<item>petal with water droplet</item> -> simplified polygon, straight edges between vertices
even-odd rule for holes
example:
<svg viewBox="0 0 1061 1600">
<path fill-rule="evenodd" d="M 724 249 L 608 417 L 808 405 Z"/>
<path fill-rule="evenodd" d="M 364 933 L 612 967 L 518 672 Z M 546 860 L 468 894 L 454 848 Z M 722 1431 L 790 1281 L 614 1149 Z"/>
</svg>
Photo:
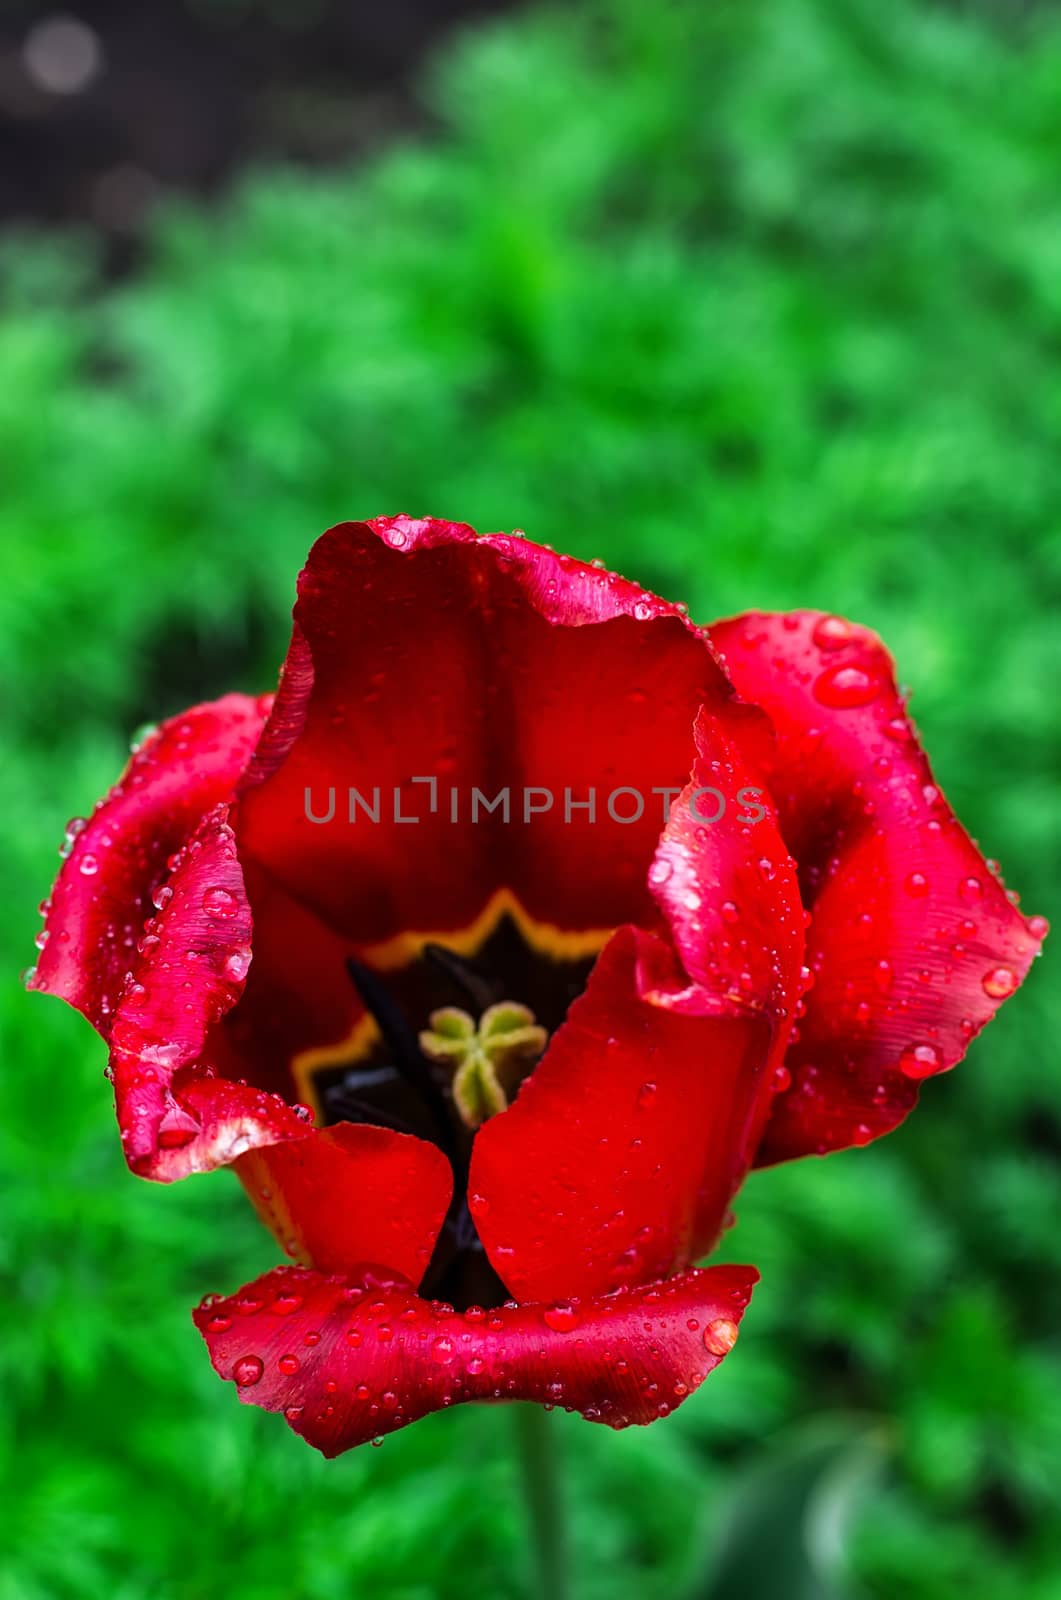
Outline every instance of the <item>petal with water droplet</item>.
<svg viewBox="0 0 1061 1600">
<path fill-rule="evenodd" d="M 617 1429 L 652 1422 L 685 1401 L 732 1348 L 758 1274 L 749 1267 L 719 1266 L 638 1288 L 563 1304 L 504 1306 L 484 1317 L 418 1298 L 406 1285 L 373 1271 L 342 1277 L 279 1267 L 249 1287 L 258 1309 L 240 1316 L 239 1298 L 207 1301 L 193 1314 L 219 1376 L 236 1384 L 241 1400 L 284 1415 L 292 1429 L 329 1458 L 390 1433 L 436 1410 L 469 1401 L 504 1399 L 560 1406 Z M 296 1293 L 303 1303 L 294 1314 L 278 1316 L 274 1308 L 281 1293 Z"/>
<path fill-rule="evenodd" d="M 945 802 L 908 721 L 889 657 L 876 635 L 851 623 L 841 630 L 815 612 L 798 612 L 783 617 L 759 614 L 720 624 L 710 631 L 739 692 L 769 712 L 778 738 L 767 776 L 786 839 L 798 862 L 804 903 L 811 909 L 807 959 L 817 974 L 797 1041 L 786 1056 L 792 1087 L 776 1099 L 759 1159 L 766 1162 L 863 1143 L 893 1129 L 913 1107 L 921 1079 L 956 1065 L 974 1035 L 1018 986 L 1038 949 L 1040 925 L 1022 916 Z M 822 633 L 827 635 L 829 683 L 822 694 Z"/>
</svg>

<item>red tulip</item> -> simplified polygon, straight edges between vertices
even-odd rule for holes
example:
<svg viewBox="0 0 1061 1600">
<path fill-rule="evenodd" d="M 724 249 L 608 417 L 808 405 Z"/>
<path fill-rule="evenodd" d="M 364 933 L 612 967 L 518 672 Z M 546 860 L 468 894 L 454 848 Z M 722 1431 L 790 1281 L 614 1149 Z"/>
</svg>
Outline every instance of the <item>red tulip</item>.
<svg viewBox="0 0 1061 1600">
<path fill-rule="evenodd" d="M 34 987 L 70 1000 L 107 1039 L 124 1151 L 132 1171 L 163 1182 L 231 1163 L 265 1221 L 295 1262 L 194 1313 L 218 1372 L 329 1455 L 460 1400 L 521 1398 L 565 1406 L 618 1428 L 672 1411 L 730 1349 L 757 1274 L 749 1267 L 692 1268 L 717 1239 L 749 1166 L 864 1143 L 894 1129 L 915 1104 L 921 1079 L 950 1068 L 1026 973 L 1046 926 L 1019 913 L 934 786 L 881 645 L 867 630 L 815 613 L 743 616 L 707 631 L 626 580 L 520 540 L 441 522 L 395 518 L 338 526 L 316 543 L 300 580 L 293 636 L 276 701 L 232 695 L 171 720 L 149 737 L 72 843 L 55 888 Z"/>
</svg>

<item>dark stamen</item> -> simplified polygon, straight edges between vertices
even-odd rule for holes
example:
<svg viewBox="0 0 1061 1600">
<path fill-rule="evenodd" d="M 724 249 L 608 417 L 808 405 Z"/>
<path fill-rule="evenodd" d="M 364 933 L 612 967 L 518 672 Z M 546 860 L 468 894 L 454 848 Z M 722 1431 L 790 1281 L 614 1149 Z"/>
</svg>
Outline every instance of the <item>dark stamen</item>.
<svg viewBox="0 0 1061 1600">
<path fill-rule="evenodd" d="M 482 970 L 468 959 L 437 943 L 426 943 L 423 948 L 424 955 L 431 963 L 458 986 L 477 1013 L 482 1013 L 503 998 L 500 986 L 486 977 Z"/>
<path fill-rule="evenodd" d="M 441 1147 L 456 1161 L 457 1153 L 454 1122 L 442 1092 L 420 1050 L 417 1035 L 377 974 L 353 958 L 348 958 L 346 964 L 348 973 L 366 1009 L 375 1021 L 392 1056 L 394 1066 L 428 1111 L 437 1129 Z"/>
</svg>

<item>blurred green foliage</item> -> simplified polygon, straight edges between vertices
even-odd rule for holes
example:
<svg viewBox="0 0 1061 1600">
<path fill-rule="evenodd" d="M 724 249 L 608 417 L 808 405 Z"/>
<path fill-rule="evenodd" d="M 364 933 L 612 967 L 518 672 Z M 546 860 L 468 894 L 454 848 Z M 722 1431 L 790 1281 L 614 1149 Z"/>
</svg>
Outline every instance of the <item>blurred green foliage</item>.
<svg viewBox="0 0 1061 1600">
<path fill-rule="evenodd" d="M 528 533 L 629 572 L 708 618 L 748 606 L 824 606 L 877 626 L 894 649 L 943 787 L 1034 910 L 1049 912 L 1058 887 L 1059 473 L 1061 443 L 1061 248 L 1055 172 L 1061 137 L 1061 26 L 1056 9 L 868 0 L 717 0 L 711 5 L 619 0 L 508 19 L 447 49 L 424 90 L 439 127 L 348 173 L 262 172 L 209 213 L 175 206 L 160 220 L 143 274 L 112 290 L 96 283 L 89 241 L 8 238 L 0 260 L 0 429 L 4 538 L 0 615 L 7 967 L 26 965 L 66 813 L 87 808 L 115 775 L 136 724 L 227 688 L 268 685 L 283 648 L 294 574 L 315 533 L 339 518 L 408 509 Z M 884 1600 L 1058 1600 L 1061 1538 L 1053 1512 L 1061 1445 L 1059 1242 L 1057 1008 L 1042 969 L 951 1078 L 928 1085 L 909 1125 L 875 1148 L 760 1174 L 748 1183 L 724 1255 L 757 1262 L 764 1276 L 735 1356 L 671 1421 L 619 1436 L 558 1416 L 568 1456 L 579 1596 L 674 1595 L 699 1540 L 714 1548 L 736 1485 L 742 1518 L 794 1426 L 857 1411 L 889 1440 L 890 1465 L 852 1520 L 841 1581 Z M 101 1046 L 73 1014 L 15 988 L 3 1002 L 0 1156 L 4 1192 L 1 1600 L 326 1600 L 526 1593 L 507 1417 L 483 1408 L 445 1415 L 330 1466 L 216 1382 L 187 1315 L 203 1290 L 233 1288 L 276 1256 L 225 1176 L 160 1191 L 126 1177 L 112 1128 Z M 760 1494 L 761 1537 L 771 1538 L 772 1501 Z"/>
</svg>

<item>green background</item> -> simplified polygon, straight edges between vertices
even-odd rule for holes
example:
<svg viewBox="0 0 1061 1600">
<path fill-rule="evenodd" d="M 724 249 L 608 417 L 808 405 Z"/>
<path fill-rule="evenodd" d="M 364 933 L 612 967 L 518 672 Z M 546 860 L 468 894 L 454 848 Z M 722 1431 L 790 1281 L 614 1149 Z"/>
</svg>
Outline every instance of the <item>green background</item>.
<svg viewBox="0 0 1061 1600">
<path fill-rule="evenodd" d="M 621 569 L 708 619 L 746 607 L 822 606 L 878 627 L 893 650 L 942 786 L 1031 911 L 1050 913 L 1058 891 L 1058 731 L 1061 439 L 1061 20 L 1055 7 L 864 0 L 631 4 L 531 10 L 448 42 L 423 79 L 431 125 L 346 172 L 259 171 L 207 210 L 172 205 L 160 216 L 143 271 L 117 287 L 97 279 L 88 240 L 7 236 L 0 257 L 0 680 L 4 687 L 4 988 L 0 1129 L 2 1336 L 0 1597 L 11 1600 L 323 1600 L 527 1594 L 520 1501 L 505 1411 L 468 1407 L 329 1464 L 214 1378 L 187 1311 L 206 1289 L 231 1289 L 275 1261 L 275 1252 L 227 1175 L 161 1190 L 124 1173 L 98 1041 L 72 1012 L 20 989 L 67 814 L 87 809 L 118 772 L 136 725 L 228 689 L 269 687 L 284 646 L 295 573 L 313 536 L 340 518 L 408 509 L 527 534 Z M 566 1463 L 577 1596 L 817 1597 L 863 1593 L 914 1600 L 1052 1600 L 1061 1595 L 1061 1536 L 1053 1509 L 1061 1447 L 1057 1008 L 1050 955 L 953 1076 L 929 1084 L 911 1122 L 874 1148 L 766 1172 L 747 1183 L 724 1254 L 757 1263 L 764 1276 L 732 1358 L 671 1420 L 620 1435 L 554 1416 Z"/>
</svg>

